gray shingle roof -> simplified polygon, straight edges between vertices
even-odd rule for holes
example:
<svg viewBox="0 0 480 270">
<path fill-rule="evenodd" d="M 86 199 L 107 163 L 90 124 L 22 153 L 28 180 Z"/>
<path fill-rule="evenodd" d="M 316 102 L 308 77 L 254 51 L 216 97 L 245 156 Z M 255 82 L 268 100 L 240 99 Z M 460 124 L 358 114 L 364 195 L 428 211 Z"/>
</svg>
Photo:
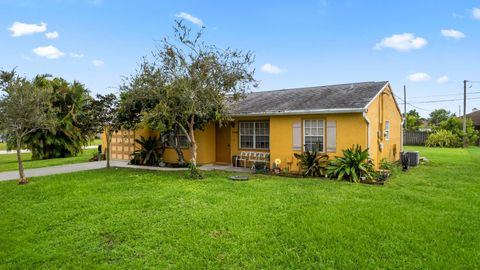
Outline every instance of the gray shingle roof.
<svg viewBox="0 0 480 270">
<path fill-rule="evenodd" d="M 480 110 L 479 110 L 466 114 L 466 117 L 471 118 L 473 122 L 474 126 L 480 127 Z"/>
<path fill-rule="evenodd" d="M 232 111 L 233 115 L 292 114 L 301 113 L 306 111 L 311 112 L 337 112 L 358 111 L 363 110 L 366 106 L 379 92 L 388 82 L 382 81 L 380 82 L 367 82 L 332 85 L 313 87 L 289 89 L 269 91 L 254 92 L 247 94 L 246 98 L 238 102 L 232 106 Z"/>
</svg>

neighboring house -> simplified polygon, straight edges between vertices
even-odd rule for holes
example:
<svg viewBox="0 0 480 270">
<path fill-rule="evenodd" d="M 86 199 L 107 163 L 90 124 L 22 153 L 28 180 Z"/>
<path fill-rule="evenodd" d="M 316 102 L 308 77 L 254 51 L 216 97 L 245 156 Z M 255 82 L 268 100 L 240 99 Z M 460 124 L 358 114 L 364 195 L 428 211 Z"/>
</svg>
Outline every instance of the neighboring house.
<svg viewBox="0 0 480 270">
<path fill-rule="evenodd" d="M 468 114 L 466 114 L 466 117 L 472 119 L 473 124 L 475 128 L 475 129 L 480 131 L 480 110 L 476 110 Z"/>
<path fill-rule="evenodd" d="M 257 92 L 247 94 L 245 99 L 232 106 L 233 123 L 222 127 L 212 122 L 206 126 L 205 131 L 196 131 L 196 139 L 198 143 L 198 164 L 217 163 L 231 163 L 232 155 L 237 155 L 242 151 L 270 152 L 270 167 L 276 159 L 281 159 L 281 168 L 288 167 L 292 171 L 298 171 L 297 161 L 294 157 L 294 153 L 300 153 L 307 150 L 317 150 L 328 155 L 332 158 L 342 155 L 342 150 L 357 144 L 370 149 L 370 154 L 376 166 L 383 158 L 391 161 L 399 159 L 401 148 L 402 116 L 389 82 L 369 82 Z M 148 136 L 153 133 L 147 130 L 125 131 L 116 135 L 112 142 L 112 159 L 128 159 L 128 155 L 134 151 L 133 139 L 142 136 Z M 163 158 L 168 162 L 175 162 L 177 158 L 174 149 L 167 149 Z M 190 157 L 186 141 L 183 140 L 186 147 L 184 151 L 186 160 Z"/>
</svg>

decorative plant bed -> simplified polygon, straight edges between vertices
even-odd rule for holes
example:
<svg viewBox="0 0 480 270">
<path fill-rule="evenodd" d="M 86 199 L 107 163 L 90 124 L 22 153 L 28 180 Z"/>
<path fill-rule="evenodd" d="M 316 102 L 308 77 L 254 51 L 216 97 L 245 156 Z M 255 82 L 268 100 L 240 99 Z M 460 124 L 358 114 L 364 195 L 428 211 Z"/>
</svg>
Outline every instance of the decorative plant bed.
<svg viewBox="0 0 480 270">
<path fill-rule="evenodd" d="M 248 176 L 242 176 L 237 175 L 233 176 L 230 176 L 229 179 L 235 181 L 247 181 L 249 179 Z"/>
</svg>

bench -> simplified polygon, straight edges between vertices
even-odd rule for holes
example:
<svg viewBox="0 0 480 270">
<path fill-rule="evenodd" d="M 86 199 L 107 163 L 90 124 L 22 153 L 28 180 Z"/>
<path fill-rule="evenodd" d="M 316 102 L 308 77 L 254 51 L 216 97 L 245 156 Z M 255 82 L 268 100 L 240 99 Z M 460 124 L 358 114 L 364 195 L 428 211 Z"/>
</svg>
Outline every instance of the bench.
<svg viewBox="0 0 480 270">
<path fill-rule="evenodd" d="M 266 152 L 254 152 L 242 151 L 238 157 L 237 160 L 239 163 L 243 161 L 243 165 L 246 169 L 247 163 L 251 163 L 252 164 L 251 168 L 254 169 L 252 168 L 262 167 L 266 170 L 268 164 L 270 159 L 270 153 Z"/>
</svg>

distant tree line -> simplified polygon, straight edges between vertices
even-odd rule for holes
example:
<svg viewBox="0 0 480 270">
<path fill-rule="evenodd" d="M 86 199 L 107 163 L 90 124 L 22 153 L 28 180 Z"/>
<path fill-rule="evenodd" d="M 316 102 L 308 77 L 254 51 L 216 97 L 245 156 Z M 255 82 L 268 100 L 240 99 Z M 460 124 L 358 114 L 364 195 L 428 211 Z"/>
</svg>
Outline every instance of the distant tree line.
<svg viewBox="0 0 480 270">
<path fill-rule="evenodd" d="M 447 110 L 443 109 L 436 109 L 430 113 L 428 118 L 421 118 L 419 114 L 416 110 L 410 110 L 406 115 L 407 132 L 408 131 L 429 130 L 431 133 L 428 138 L 426 143 L 428 146 L 449 147 L 459 147 L 463 146 L 463 140 L 465 137 L 467 145 L 473 145 L 478 144 L 479 136 L 479 132 L 475 129 L 471 119 L 467 118 L 466 128 L 466 132 L 463 131 L 463 118 L 459 117 Z"/>
</svg>

